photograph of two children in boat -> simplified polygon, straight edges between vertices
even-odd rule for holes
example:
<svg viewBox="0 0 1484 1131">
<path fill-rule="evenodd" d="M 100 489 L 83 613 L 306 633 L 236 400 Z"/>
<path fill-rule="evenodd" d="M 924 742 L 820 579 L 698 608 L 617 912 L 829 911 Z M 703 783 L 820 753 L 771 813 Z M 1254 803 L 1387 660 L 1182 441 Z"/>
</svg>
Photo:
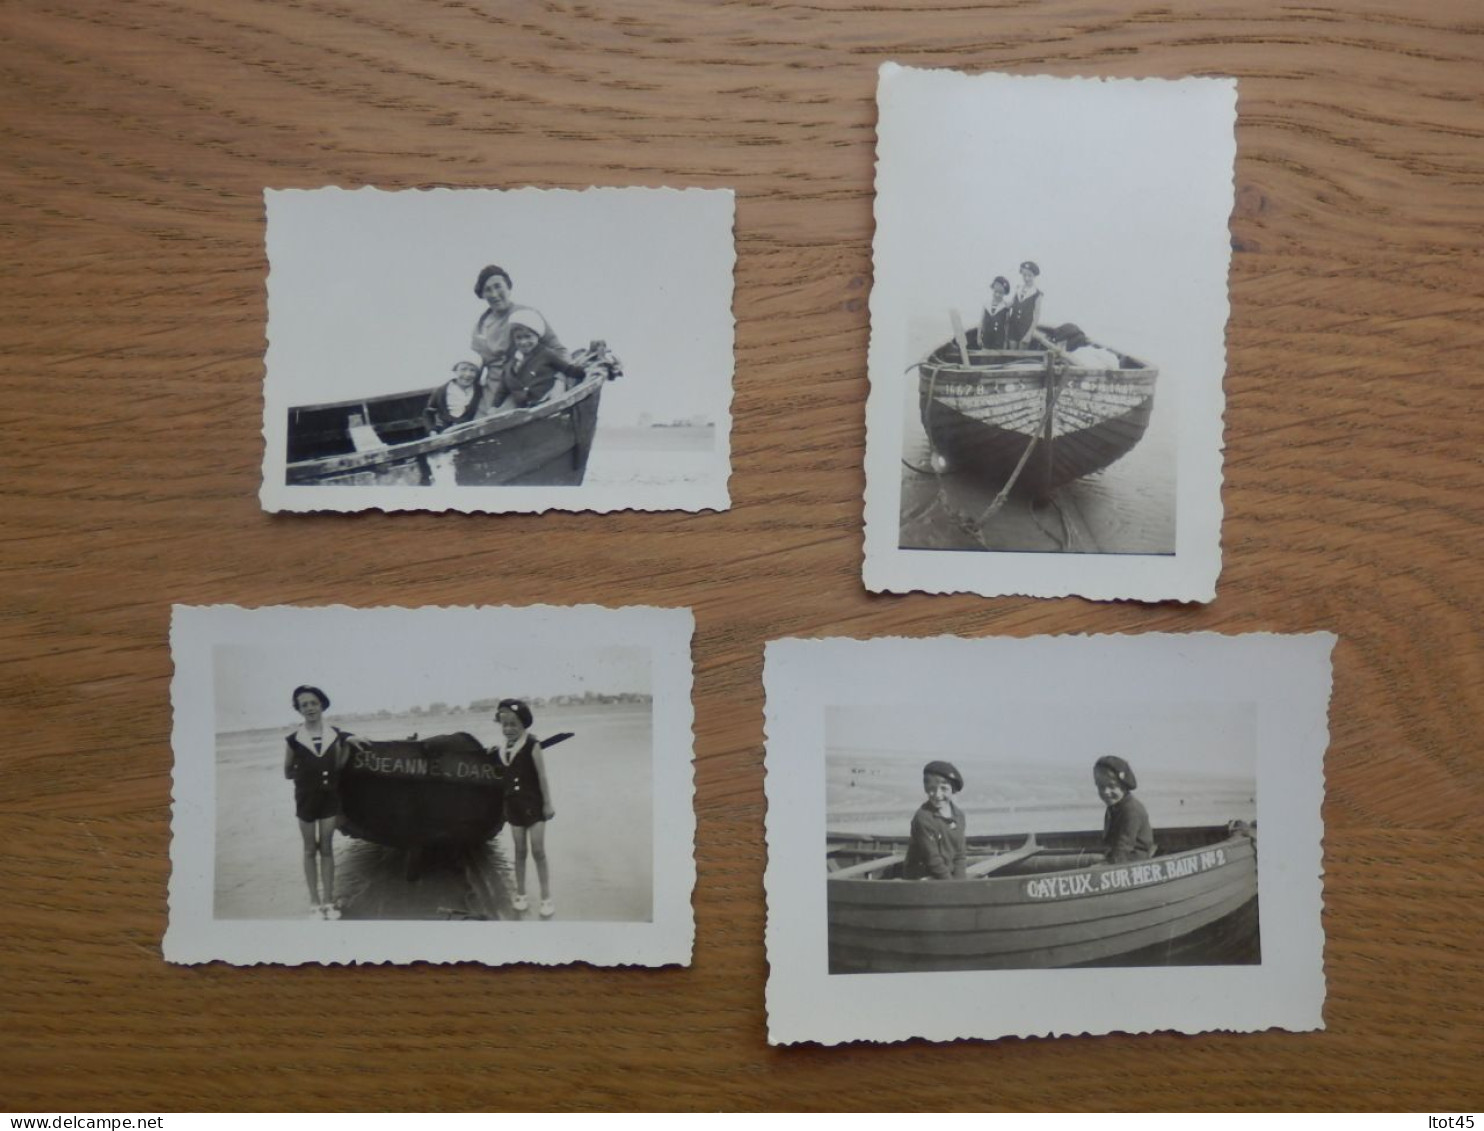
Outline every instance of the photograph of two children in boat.
<svg viewBox="0 0 1484 1131">
<path fill-rule="evenodd" d="M 867 421 L 866 584 L 871 590 L 1194 599 L 1212 589 L 1219 568 L 1220 442 L 1235 97 L 1232 85 L 1198 79 L 1181 87 L 1113 81 L 1096 83 L 916 70 L 887 64 L 881 70 Z"/>
<path fill-rule="evenodd" d="M 1175 1030 L 1186 1032 L 1323 1027 L 1322 806 L 1332 635 L 1128 634 L 1124 635 L 786 639 L 769 643 L 765 655 L 768 1016 L 773 1043 L 932 1040 Z"/>
<path fill-rule="evenodd" d="M 1087 716 L 1048 724 L 1034 745 L 996 754 L 995 726 L 972 710 L 945 708 L 906 729 L 882 712 L 830 710 L 827 714 L 828 923 L 831 973 L 1244 964 L 1261 962 L 1256 857 L 1256 800 L 1250 708 L 1213 709 L 1203 722 L 1192 712 L 1171 711 L 1165 719 L 1106 716 L 1101 722 L 1139 735 L 1140 757 L 1095 752 L 1103 727 Z M 909 809 L 916 782 L 919 805 Z"/>
</svg>

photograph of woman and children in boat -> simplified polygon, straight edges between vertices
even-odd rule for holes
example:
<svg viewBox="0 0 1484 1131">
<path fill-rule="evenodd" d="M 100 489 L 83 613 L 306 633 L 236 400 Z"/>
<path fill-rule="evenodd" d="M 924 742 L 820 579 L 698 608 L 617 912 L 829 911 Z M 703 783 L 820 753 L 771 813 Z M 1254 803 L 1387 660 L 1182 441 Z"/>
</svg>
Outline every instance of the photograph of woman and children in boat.
<svg viewBox="0 0 1484 1131">
<path fill-rule="evenodd" d="M 1217 80 L 1103 81 L 914 70 L 887 64 L 881 75 L 867 457 L 867 585 L 872 589 L 1005 592 L 1189 598 L 1196 570 L 1213 585 L 1218 560 L 1221 417 L 1235 87 Z"/>
<path fill-rule="evenodd" d="M 1256 854 L 1255 714 L 1251 706 L 1128 713 L 1112 710 L 1045 720 L 1036 734 L 1010 741 L 1016 726 L 972 708 L 938 706 L 911 721 L 890 710 L 830 708 L 826 722 L 828 925 L 831 974 L 1114 966 L 1243 964 L 1261 961 Z"/>
<path fill-rule="evenodd" d="M 207 749 L 188 751 L 193 767 L 206 755 L 212 787 L 210 918 L 219 926 L 250 921 L 372 926 L 395 921 L 544 925 L 654 923 L 672 877 L 655 863 L 665 840 L 659 814 L 688 784 L 689 748 L 673 749 L 678 731 L 657 716 L 656 702 L 677 691 L 641 632 L 625 640 L 622 610 L 605 625 L 601 610 L 313 610 L 233 611 L 236 629 L 273 621 L 256 639 L 235 630 L 212 642 L 207 678 L 211 739 Z"/>
<path fill-rule="evenodd" d="M 377 506 L 440 509 L 577 509 L 717 505 L 725 491 L 731 364 L 731 195 L 721 192 L 627 189 L 400 192 L 322 190 L 268 192 L 269 299 L 264 500 L 271 509 L 358 509 Z"/>
</svg>

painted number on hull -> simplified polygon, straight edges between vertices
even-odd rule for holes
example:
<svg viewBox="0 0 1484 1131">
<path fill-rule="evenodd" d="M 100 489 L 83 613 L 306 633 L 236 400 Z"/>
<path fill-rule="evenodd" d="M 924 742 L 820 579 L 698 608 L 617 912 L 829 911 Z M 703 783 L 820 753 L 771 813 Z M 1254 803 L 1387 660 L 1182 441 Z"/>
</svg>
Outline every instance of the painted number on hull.
<svg viewBox="0 0 1484 1131">
<path fill-rule="evenodd" d="M 1223 848 L 1215 848 L 1191 855 L 1130 865 L 1099 872 L 1085 872 L 1029 879 L 1025 882 L 1024 891 L 1027 898 L 1040 900 L 1089 895 L 1118 890 L 1124 890 L 1177 879 L 1223 866 L 1228 862 Z"/>
</svg>

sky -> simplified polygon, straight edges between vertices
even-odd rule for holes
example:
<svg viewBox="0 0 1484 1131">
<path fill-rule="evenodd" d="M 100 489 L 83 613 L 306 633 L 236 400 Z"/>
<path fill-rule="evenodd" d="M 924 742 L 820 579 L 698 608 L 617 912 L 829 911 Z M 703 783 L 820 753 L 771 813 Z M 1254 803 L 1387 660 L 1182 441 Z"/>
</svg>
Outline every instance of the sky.
<svg viewBox="0 0 1484 1131">
<path fill-rule="evenodd" d="M 625 376 L 604 390 L 603 424 L 629 424 L 645 412 L 661 420 L 716 414 L 729 398 L 732 363 L 733 200 L 727 191 L 640 189 L 569 191 L 432 190 L 399 192 L 324 190 L 268 191 L 269 319 L 267 398 L 272 412 L 290 407 L 429 387 L 449 379 L 454 362 L 469 354 L 473 326 L 487 306 L 472 292 L 478 273 L 487 264 L 500 264 L 512 277 L 514 302 L 541 310 L 569 350 L 603 338 L 624 364 Z"/>
<path fill-rule="evenodd" d="M 1172 377 L 1222 370 L 1232 181 L 1234 90 L 1222 80 L 1076 80 L 998 75 L 974 76 L 896 68 L 883 75 L 879 127 L 882 160 L 878 170 L 876 285 L 881 294 L 873 297 L 873 331 L 888 334 L 899 369 L 916 359 L 904 340 L 910 321 L 929 317 L 941 324 L 940 342 L 952 335 L 947 311 L 957 308 L 967 325 L 975 324 L 996 274 L 1018 284 L 1018 265 L 1029 258 L 1041 267 L 1042 321 L 1076 323 L 1095 340 L 1153 363 Z M 878 306 L 891 323 L 877 326 Z"/>
<path fill-rule="evenodd" d="M 477 629 L 461 632 L 443 623 L 421 631 L 409 628 L 397 633 L 394 643 L 365 634 L 363 639 L 347 639 L 344 634 L 318 635 L 313 631 L 279 630 L 272 639 L 256 643 L 219 644 L 212 648 L 216 730 L 220 732 L 278 726 L 290 728 L 300 721 L 291 704 L 292 689 L 301 683 L 320 687 L 331 699 L 330 717 L 388 710 L 394 713 L 437 702 L 463 706 L 476 699 L 518 696 L 546 697 L 590 691 L 607 694 L 651 692 L 651 677 L 648 648 L 573 644 L 564 649 L 542 649 L 519 637 L 491 635 Z"/>
<path fill-rule="evenodd" d="M 962 764 L 1028 764 L 1090 773 L 1093 762 L 1104 753 L 1124 756 L 1142 777 L 1145 769 L 1217 774 L 1228 777 L 1256 777 L 1256 711 L 1251 703 L 1154 703 L 1098 702 L 1094 695 L 990 704 L 927 703 L 912 711 L 898 706 L 829 708 L 825 741 L 831 751 L 906 753 L 926 759 L 940 757 Z"/>
</svg>

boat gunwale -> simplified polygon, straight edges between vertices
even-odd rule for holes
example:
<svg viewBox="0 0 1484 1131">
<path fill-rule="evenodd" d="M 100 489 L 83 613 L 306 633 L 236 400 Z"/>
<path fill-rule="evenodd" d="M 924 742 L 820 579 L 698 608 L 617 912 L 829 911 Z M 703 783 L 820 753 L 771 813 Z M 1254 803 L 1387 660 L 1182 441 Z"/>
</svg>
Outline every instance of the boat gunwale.
<svg viewBox="0 0 1484 1131">
<path fill-rule="evenodd" d="M 368 451 L 325 456 L 287 463 L 286 472 L 290 482 L 318 479 L 326 474 L 342 474 L 377 467 L 463 446 L 539 420 L 555 416 L 581 403 L 598 391 L 608 378 L 603 373 L 594 373 L 560 396 L 526 408 L 519 408 L 476 419 L 424 437 Z M 352 400 L 320 406 L 293 406 L 290 412 L 354 407 L 422 396 L 426 399 L 436 391 L 435 387 L 421 394 L 414 391 L 366 400 Z"/>
<path fill-rule="evenodd" d="M 996 874 L 960 879 L 934 880 L 928 890 L 939 896 L 955 895 L 949 902 L 977 902 L 963 898 L 973 893 L 997 890 L 1004 892 L 1031 879 L 1085 874 L 1096 876 L 1111 870 L 1174 860 L 1228 846 L 1246 845 L 1250 850 L 1255 867 L 1257 856 L 1255 828 L 1237 829 L 1220 826 L 1186 826 L 1191 831 L 1208 828 L 1213 832 L 1225 831 L 1227 835 L 1206 843 L 1140 860 L 1117 862 L 1106 861 L 1030 874 Z M 827 884 L 843 891 L 847 886 L 868 885 L 879 889 L 917 890 L 917 882 L 896 877 L 882 879 L 863 874 L 838 878 L 826 872 Z M 1136 890 L 1174 882 L 1240 865 L 1238 858 L 1192 874 L 1172 876 L 1124 890 Z M 1033 900 L 1039 903 L 1112 895 L 1111 891 L 1099 889 Z M 877 838 L 885 850 L 891 846 L 905 847 L 907 836 Z M 993 836 L 994 841 L 1023 840 L 1023 835 L 1018 837 Z M 827 834 L 827 845 L 830 837 L 853 834 Z M 1081 854 L 1088 849 L 1066 851 Z M 888 863 L 883 863 L 882 868 L 893 867 Z M 1099 834 L 1083 833 L 1090 838 Z M 993 859 L 991 854 L 979 859 Z M 1073 834 L 1045 834 L 1051 836 Z"/>
</svg>

